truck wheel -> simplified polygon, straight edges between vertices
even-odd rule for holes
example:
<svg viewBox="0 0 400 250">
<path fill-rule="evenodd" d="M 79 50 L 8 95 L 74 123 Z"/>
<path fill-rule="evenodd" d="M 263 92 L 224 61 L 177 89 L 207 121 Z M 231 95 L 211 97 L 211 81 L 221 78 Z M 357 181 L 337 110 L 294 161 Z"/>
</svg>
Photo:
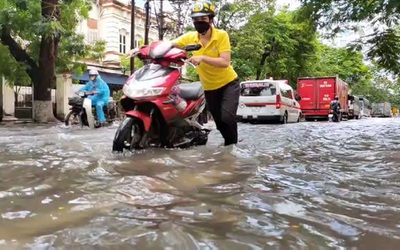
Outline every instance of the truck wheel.
<svg viewBox="0 0 400 250">
<path fill-rule="evenodd" d="M 299 123 L 301 119 L 301 113 L 300 113 L 297 120 L 297 123 Z"/>
<path fill-rule="evenodd" d="M 288 115 L 286 111 L 285 112 L 285 113 L 281 120 L 282 125 L 283 124 L 287 124 L 288 120 Z"/>
</svg>

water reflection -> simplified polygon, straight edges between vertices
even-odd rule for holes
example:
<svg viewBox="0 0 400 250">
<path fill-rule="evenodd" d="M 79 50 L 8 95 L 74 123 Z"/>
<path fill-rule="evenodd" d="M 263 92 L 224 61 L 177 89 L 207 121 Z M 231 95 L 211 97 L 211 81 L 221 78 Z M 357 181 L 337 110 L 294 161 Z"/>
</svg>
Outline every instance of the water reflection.
<svg viewBox="0 0 400 250">
<path fill-rule="evenodd" d="M 110 151 L 115 128 L 103 128 L 96 130 L 68 128 L 61 126 L 38 126 L 0 127 L 0 224 L 0 248 L 18 248 L 47 249 L 51 247 L 83 248 L 154 249 L 168 247 L 172 249 L 270 249 L 333 248 L 356 247 L 362 249 L 395 249 L 400 242 L 399 206 L 400 202 L 400 175 L 397 167 L 400 136 L 394 132 L 400 124 L 400 119 L 369 119 L 339 123 L 307 123 L 280 125 L 240 125 L 241 143 L 236 147 L 221 147 L 222 140 L 217 132 L 212 132 L 209 145 L 186 150 L 166 150 L 154 149 L 122 155 L 113 155 Z"/>
</svg>

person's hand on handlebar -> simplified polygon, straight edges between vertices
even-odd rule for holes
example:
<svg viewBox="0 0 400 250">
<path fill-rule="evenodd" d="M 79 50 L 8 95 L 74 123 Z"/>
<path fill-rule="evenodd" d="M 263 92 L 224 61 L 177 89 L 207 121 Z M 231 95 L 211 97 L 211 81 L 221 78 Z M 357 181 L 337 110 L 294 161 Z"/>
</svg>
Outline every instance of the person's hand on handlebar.
<svg viewBox="0 0 400 250">
<path fill-rule="evenodd" d="M 96 91 L 91 92 L 83 91 L 78 91 L 76 92 L 75 93 L 75 94 L 80 96 L 80 93 L 84 93 L 82 94 L 86 96 L 97 94 L 99 93 Z"/>
<path fill-rule="evenodd" d="M 203 60 L 204 58 L 205 57 L 201 55 L 199 56 L 193 56 L 187 60 L 189 62 L 196 66 L 200 64 Z"/>
</svg>

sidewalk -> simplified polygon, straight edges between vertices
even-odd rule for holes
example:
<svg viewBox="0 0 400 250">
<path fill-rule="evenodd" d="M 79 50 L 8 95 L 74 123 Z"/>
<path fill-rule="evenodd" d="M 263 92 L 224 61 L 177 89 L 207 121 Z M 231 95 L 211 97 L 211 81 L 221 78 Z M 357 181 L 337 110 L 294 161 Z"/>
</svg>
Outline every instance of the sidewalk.
<svg viewBox="0 0 400 250">
<path fill-rule="evenodd" d="M 33 123 L 33 120 L 31 119 L 20 119 L 16 118 L 13 116 L 4 116 L 2 120 L 2 122 L 0 122 L 0 125 L 7 125 L 20 124 L 24 124 Z"/>
</svg>

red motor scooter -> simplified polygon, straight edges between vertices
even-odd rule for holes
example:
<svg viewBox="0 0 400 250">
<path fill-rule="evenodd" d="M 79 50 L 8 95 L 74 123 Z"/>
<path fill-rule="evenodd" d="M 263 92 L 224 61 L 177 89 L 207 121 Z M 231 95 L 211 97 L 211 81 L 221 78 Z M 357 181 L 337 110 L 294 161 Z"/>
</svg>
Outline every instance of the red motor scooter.
<svg viewBox="0 0 400 250">
<path fill-rule="evenodd" d="M 137 56 L 143 61 L 148 62 L 128 78 L 123 88 L 124 96 L 119 100 L 125 112 L 125 117 L 115 134 L 113 145 L 113 152 L 121 152 L 125 149 L 131 150 L 152 147 L 178 147 L 183 148 L 198 145 L 206 145 L 210 130 L 205 128 L 198 122 L 199 116 L 205 108 L 205 100 L 204 91 L 200 82 L 186 83 L 180 83 L 181 73 L 179 69 L 184 65 L 187 58 L 187 51 L 195 51 L 202 47 L 198 44 L 190 45 L 183 49 L 174 48 L 170 42 L 162 41 L 156 41 L 139 49 Z M 178 90 L 179 95 L 188 105 L 179 111 L 177 101 L 173 96 L 173 90 Z"/>
</svg>

